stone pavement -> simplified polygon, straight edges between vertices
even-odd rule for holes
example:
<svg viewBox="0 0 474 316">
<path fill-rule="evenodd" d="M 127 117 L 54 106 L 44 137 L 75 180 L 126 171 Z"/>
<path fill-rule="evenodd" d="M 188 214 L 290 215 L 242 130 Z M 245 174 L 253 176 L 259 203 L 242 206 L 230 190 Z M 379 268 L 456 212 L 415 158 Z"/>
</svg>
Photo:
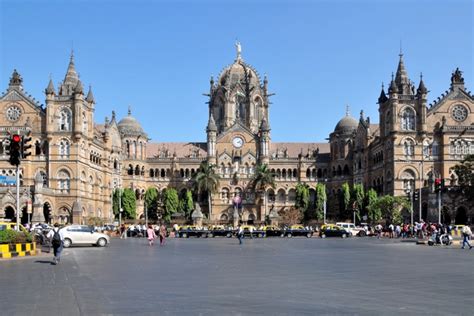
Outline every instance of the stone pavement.
<svg viewBox="0 0 474 316">
<path fill-rule="evenodd" d="M 10 261 L 0 261 L 0 314 L 5 315 L 264 315 L 392 315 L 396 314 L 417 315 L 471 315 L 474 299 L 474 252 L 453 247 L 425 247 L 396 240 L 368 238 L 335 239 L 293 238 L 244 239 L 244 244 L 239 247 L 237 239 L 218 238 L 212 239 L 169 239 L 166 247 L 148 247 L 146 239 L 129 239 L 125 240 L 113 239 L 111 245 L 105 248 L 81 247 L 66 249 L 60 266 L 51 265 L 51 257 L 32 258 Z"/>
</svg>

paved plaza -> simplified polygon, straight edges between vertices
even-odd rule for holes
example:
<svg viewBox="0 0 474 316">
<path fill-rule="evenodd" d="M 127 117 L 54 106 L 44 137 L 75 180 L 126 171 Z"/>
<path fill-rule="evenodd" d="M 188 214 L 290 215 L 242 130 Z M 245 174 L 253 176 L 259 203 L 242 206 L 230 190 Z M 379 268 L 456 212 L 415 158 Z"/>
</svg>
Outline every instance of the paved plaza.
<svg viewBox="0 0 474 316">
<path fill-rule="evenodd" d="M 335 239 L 275 238 L 245 240 L 241 247 L 236 238 L 194 239 L 169 239 L 165 247 L 149 247 L 145 239 L 130 239 L 125 240 L 113 239 L 111 245 L 105 248 L 85 247 L 65 249 L 60 266 L 50 265 L 51 257 L 45 256 L 0 262 L 0 310 L 2 315 L 318 315 L 322 314 L 341 315 L 419 314 L 430 315 L 471 315 L 474 303 L 474 251 L 461 250 L 457 247 L 427 247 L 396 240 L 368 238 Z"/>
</svg>

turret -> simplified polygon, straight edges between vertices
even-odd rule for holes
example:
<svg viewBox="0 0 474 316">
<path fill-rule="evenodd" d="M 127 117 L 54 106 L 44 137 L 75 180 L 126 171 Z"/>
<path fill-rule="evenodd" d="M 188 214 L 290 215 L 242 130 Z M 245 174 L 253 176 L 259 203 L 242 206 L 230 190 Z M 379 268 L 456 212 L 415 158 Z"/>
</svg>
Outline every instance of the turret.
<svg viewBox="0 0 474 316">
<path fill-rule="evenodd" d="M 262 121 L 260 128 L 260 160 L 262 164 L 268 164 L 269 162 L 269 158 L 270 136 L 270 127 L 268 123 L 267 122 L 266 118 L 263 118 Z"/>
<path fill-rule="evenodd" d="M 212 113 L 211 113 L 206 131 L 207 133 L 207 147 L 208 145 L 207 151 L 208 159 L 210 164 L 216 164 L 216 143 L 217 127 Z"/>
<path fill-rule="evenodd" d="M 89 89 L 88 93 L 86 97 L 86 101 L 92 106 L 95 104 L 95 100 L 92 90 L 91 86 L 89 84 Z"/>
<path fill-rule="evenodd" d="M 417 107 L 417 111 L 419 114 L 419 118 L 418 122 L 420 127 L 419 129 L 422 133 L 426 133 L 427 131 L 426 119 L 427 105 L 427 97 L 428 91 L 423 81 L 423 77 L 421 73 L 420 75 L 420 82 L 417 91 L 417 101 L 416 105 Z"/>
</svg>

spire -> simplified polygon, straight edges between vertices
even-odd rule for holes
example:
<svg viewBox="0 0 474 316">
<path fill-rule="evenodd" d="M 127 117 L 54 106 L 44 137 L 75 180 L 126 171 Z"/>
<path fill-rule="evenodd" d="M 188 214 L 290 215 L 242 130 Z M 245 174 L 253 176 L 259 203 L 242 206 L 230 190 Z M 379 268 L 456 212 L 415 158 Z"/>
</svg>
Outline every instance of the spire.
<svg viewBox="0 0 474 316">
<path fill-rule="evenodd" d="M 93 95 L 91 86 L 89 84 L 89 89 L 88 93 L 86 97 L 86 101 L 90 103 L 95 103 L 94 95 Z"/>
<path fill-rule="evenodd" d="M 350 109 L 349 105 L 346 105 L 346 116 L 350 116 Z"/>
<path fill-rule="evenodd" d="M 71 51 L 70 61 L 68 67 L 66 75 L 64 80 L 64 84 L 74 87 L 77 85 L 77 81 L 79 80 L 77 73 L 75 69 L 74 58 L 74 53 L 75 52 Z"/>
<path fill-rule="evenodd" d="M 208 133 L 210 131 L 215 131 L 213 132 L 217 131 L 217 126 L 216 126 L 214 118 L 212 113 L 211 113 L 208 124 L 207 129 Z"/>
<path fill-rule="evenodd" d="M 266 119 L 267 118 L 263 118 L 261 123 L 260 130 L 264 132 L 266 132 L 270 131 L 270 128 L 268 123 Z"/>
<path fill-rule="evenodd" d="M 428 91 L 424 84 L 423 80 L 423 76 L 421 72 L 420 75 L 420 81 L 419 86 L 417 90 L 417 93 L 418 95 L 423 94 L 427 94 Z"/>
<path fill-rule="evenodd" d="M 407 72 L 405 68 L 403 57 L 403 53 L 400 51 L 399 57 L 399 61 L 397 70 L 395 78 L 395 82 L 398 88 L 399 93 L 404 94 L 410 94 L 411 90 L 410 83 Z"/>
<path fill-rule="evenodd" d="M 382 82 L 382 86 L 380 95 L 378 99 L 378 103 L 381 104 L 387 101 L 388 100 L 384 90 L 384 85 Z"/>
<path fill-rule="evenodd" d="M 131 116 L 131 105 L 129 105 L 128 108 L 128 116 Z"/>
<path fill-rule="evenodd" d="M 9 86 L 12 87 L 21 87 L 22 85 L 23 80 L 21 76 L 17 71 L 15 68 L 12 74 L 12 76 L 10 79 Z"/>
<path fill-rule="evenodd" d="M 50 78 L 49 84 L 48 85 L 46 89 L 45 88 L 45 93 L 48 94 L 55 94 L 55 91 L 52 79 Z"/>
<path fill-rule="evenodd" d="M 392 72 L 392 78 L 389 89 L 388 90 L 389 94 L 398 93 L 398 88 L 394 80 L 394 76 Z"/>
<path fill-rule="evenodd" d="M 79 94 L 83 94 L 83 86 L 81 81 L 79 80 L 77 80 L 76 86 L 74 88 L 74 93 Z"/>
</svg>

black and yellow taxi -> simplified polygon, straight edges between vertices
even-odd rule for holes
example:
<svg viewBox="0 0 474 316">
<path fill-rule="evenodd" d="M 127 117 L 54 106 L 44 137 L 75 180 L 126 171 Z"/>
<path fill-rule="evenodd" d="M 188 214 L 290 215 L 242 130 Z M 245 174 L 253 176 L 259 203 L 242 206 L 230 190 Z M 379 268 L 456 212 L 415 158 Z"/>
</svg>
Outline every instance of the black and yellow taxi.
<svg viewBox="0 0 474 316">
<path fill-rule="evenodd" d="M 223 226 L 225 225 L 214 225 L 212 226 L 211 226 L 208 232 L 208 237 L 215 237 L 217 236 L 231 238 L 233 234 L 232 228 L 231 230 L 230 228 Z"/>
<path fill-rule="evenodd" d="M 277 226 L 273 225 L 269 225 L 267 226 L 263 226 L 262 230 L 263 232 L 263 237 L 283 237 L 285 236 L 284 231 L 283 229 Z"/>
<path fill-rule="evenodd" d="M 333 224 L 326 224 L 321 227 L 319 234 L 321 238 L 332 237 L 338 237 L 345 238 L 351 236 L 351 233 L 346 231 L 344 228 Z"/>
<path fill-rule="evenodd" d="M 312 237 L 314 232 L 310 229 L 308 227 L 304 227 L 303 225 L 296 224 L 298 225 L 292 225 L 288 228 L 285 231 L 285 236 L 289 237 L 290 238 L 296 236 L 304 236 L 308 238 L 310 238 Z"/>
</svg>

